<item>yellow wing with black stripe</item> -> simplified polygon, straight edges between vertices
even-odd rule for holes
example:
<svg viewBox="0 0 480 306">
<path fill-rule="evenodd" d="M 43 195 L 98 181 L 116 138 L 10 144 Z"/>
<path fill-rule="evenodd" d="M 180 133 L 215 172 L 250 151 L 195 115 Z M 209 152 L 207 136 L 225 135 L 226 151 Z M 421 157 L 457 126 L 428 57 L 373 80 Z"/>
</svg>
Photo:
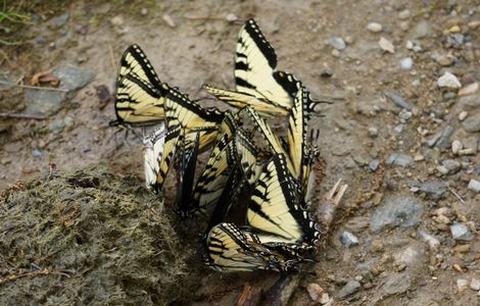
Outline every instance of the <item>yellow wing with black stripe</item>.
<svg viewBox="0 0 480 306">
<path fill-rule="evenodd" d="M 138 45 L 135 44 L 128 47 L 122 56 L 121 61 L 120 70 L 117 79 L 115 99 L 115 111 L 117 119 L 109 124 L 114 125 L 122 125 L 143 126 L 156 124 L 165 119 L 163 107 L 166 91 L 170 88 L 167 84 L 160 81 L 153 67 L 143 51 Z"/>
<path fill-rule="evenodd" d="M 250 106 L 263 115 L 271 116 L 276 114 L 287 115 L 293 103 L 293 97 L 295 89 L 296 78 L 291 74 L 280 71 L 276 71 L 277 63 L 277 57 L 273 48 L 267 40 L 257 24 L 253 19 L 248 19 L 240 31 L 238 36 L 235 57 L 235 67 L 234 72 L 236 87 L 236 91 L 230 91 L 216 88 L 209 85 L 205 86 L 207 91 L 221 100 L 235 107 L 242 108 L 246 106 Z"/>
<path fill-rule="evenodd" d="M 236 272 L 262 270 L 281 271 L 286 271 L 288 264 L 284 257 L 277 253 L 273 252 L 259 242 L 258 237 L 250 232 L 242 230 L 232 223 L 220 223 L 212 228 L 209 232 L 206 241 L 206 264 L 216 271 L 225 272 Z"/>
<path fill-rule="evenodd" d="M 165 116 L 168 129 L 173 128 L 180 127 L 185 134 L 194 133 L 199 133 L 200 151 L 202 151 L 211 146 L 218 136 L 219 126 L 225 116 L 222 113 L 215 109 L 209 109 L 203 108 L 195 102 L 190 100 L 188 96 L 173 88 L 170 88 L 166 94 L 164 106 L 165 112 Z"/>
<path fill-rule="evenodd" d="M 259 239 L 262 243 L 283 243 L 296 244 L 305 242 L 309 244 L 314 244 L 320 235 L 316 223 L 303 208 L 302 199 L 293 178 L 288 171 L 285 156 L 282 154 L 277 154 L 266 164 L 257 181 L 257 184 L 248 204 L 247 215 L 247 224 L 254 229 L 258 235 Z"/>
</svg>

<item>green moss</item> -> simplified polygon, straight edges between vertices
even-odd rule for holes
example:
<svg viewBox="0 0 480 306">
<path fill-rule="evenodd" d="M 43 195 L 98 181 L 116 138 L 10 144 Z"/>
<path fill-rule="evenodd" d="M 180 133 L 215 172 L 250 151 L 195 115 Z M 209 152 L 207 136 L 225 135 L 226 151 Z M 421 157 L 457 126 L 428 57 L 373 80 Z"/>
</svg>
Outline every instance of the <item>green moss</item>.
<svg viewBox="0 0 480 306">
<path fill-rule="evenodd" d="M 127 304 L 140 305 L 168 304 L 187 300 L 194 291 L 197 283 L 191 275 L 187 276 L 187 259 L 191 256 L 180 243 L 169 217 L 159 212 L 161 204 L 157 198 L 145 192 L 140 181 L 131 177 L 121 178 L 110 173 L 102 166 L 51 178 L 45 181 L 37 180 L 27 184 L 22 191 L 9 191 L 0 202 L 0 305 L 44 304 L 49 305 L 92 304 L 97 305 Z M 20 277 L 15 280 L 5 280 L 14 275 Z M 43 269 L 49 273 L 39 273 Z"/>
</svg>

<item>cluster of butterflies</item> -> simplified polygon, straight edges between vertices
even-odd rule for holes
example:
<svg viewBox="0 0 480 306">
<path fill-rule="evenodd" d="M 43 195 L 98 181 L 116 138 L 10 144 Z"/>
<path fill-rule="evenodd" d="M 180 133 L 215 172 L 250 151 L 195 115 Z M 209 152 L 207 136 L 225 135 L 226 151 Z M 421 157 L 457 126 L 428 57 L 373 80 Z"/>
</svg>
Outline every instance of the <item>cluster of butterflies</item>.
<svg viewBox="0 0 480 306">
<path fill-rule="evenodd" d="M 308 211 L 314 179 L 311 169 L 318 157 L 318 150 L 313 143 L 319 131 L 308 129 L 308 122 L 316 106 L 323 101 L 312 100 L 307 89 L 291 74 L 276 70 L 277 58 L 274 50 L 264 36 L 254 20 L 250 19 L 242 27 L 237 42 L 234 71 L 236 87 L 234 91 L 221 89 L 208 85 L 203 86 L 210 94 L 234 107 L 235 111 L 220 111 L 215 108 L 205 108 L 175 87 L 171 87 L 159 79 L 147 57 L 138 45 L 131 45 L 123 54 L 117 84 L 115 108 L 117 119 L 113 124 L 133 127 L 158 126 L 151 135 L 144 137 L 145 151 L 145 178 L 147 187 L 154 192 L 161 192 L 169 169 L 175 167 L 177 174 L 176 210 L 183 216 L 205 213 L 211 216 L 205 236 L 206 263 L 216 270 L 225 272 L 240 271 L 269 270 L 282 272 L 296 269 L 299 263 L 307 260 L 320 236 L 320 227 Z M 280 136 L 274 132 L 267 121 L 268 117 L 288 117 L 288 129 L 286 135 Z M 209 158 L 203 171 L 195 182 L 195 176 L 198 154 L 209 150 Z"/>
</svg>

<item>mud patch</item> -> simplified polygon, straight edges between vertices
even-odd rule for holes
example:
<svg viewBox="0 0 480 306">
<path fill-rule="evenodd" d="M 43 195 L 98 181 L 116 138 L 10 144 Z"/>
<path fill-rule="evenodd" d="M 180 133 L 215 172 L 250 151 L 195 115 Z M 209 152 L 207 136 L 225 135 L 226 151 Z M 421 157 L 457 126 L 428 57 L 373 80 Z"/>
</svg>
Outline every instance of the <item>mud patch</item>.
<svg viewBox="0 0 480 306">
<path fill-rule="evenodd" d="M 0 203 L 0 305 L 13 305 L 39 304 L 48 305 L 101 304 L 161 305 L 188 300 L 190 293 L 196 291 L 193 287 L 195 277 L 186 278 L 187 260 L 191 255 L 181 248 L 169 217 L 158 211 L 159 199 L 148 194 L 141 187 L 141 182 L 131 177 L 120 177 L 111 173 L 105 167 L 97 167 L 66 174 L 55 175 L 47 179 L 38 179 L 26 184 L 21 190 L 11 190 L 4 193 Z"/>
</svg>

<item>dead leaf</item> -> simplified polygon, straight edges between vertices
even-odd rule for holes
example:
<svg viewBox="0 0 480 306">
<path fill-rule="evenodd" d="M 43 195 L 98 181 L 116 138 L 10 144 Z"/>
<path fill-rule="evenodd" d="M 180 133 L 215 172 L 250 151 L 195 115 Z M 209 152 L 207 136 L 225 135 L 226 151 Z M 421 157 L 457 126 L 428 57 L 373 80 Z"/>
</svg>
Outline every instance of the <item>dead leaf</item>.
<svg viewBox="0 0 480 306">
<path fill-rule="evenodd" d="M 33 86 L 40 86 L 45 84 L 49 85 L 53 87 L 57 87 L 60 83 L 60 79 L 59 79 L 54 75 L 53 75 L 51 70 L 46 70 L 48 71 L 45 71 L 34 74 L 29 83 Z"/>
</svg>

